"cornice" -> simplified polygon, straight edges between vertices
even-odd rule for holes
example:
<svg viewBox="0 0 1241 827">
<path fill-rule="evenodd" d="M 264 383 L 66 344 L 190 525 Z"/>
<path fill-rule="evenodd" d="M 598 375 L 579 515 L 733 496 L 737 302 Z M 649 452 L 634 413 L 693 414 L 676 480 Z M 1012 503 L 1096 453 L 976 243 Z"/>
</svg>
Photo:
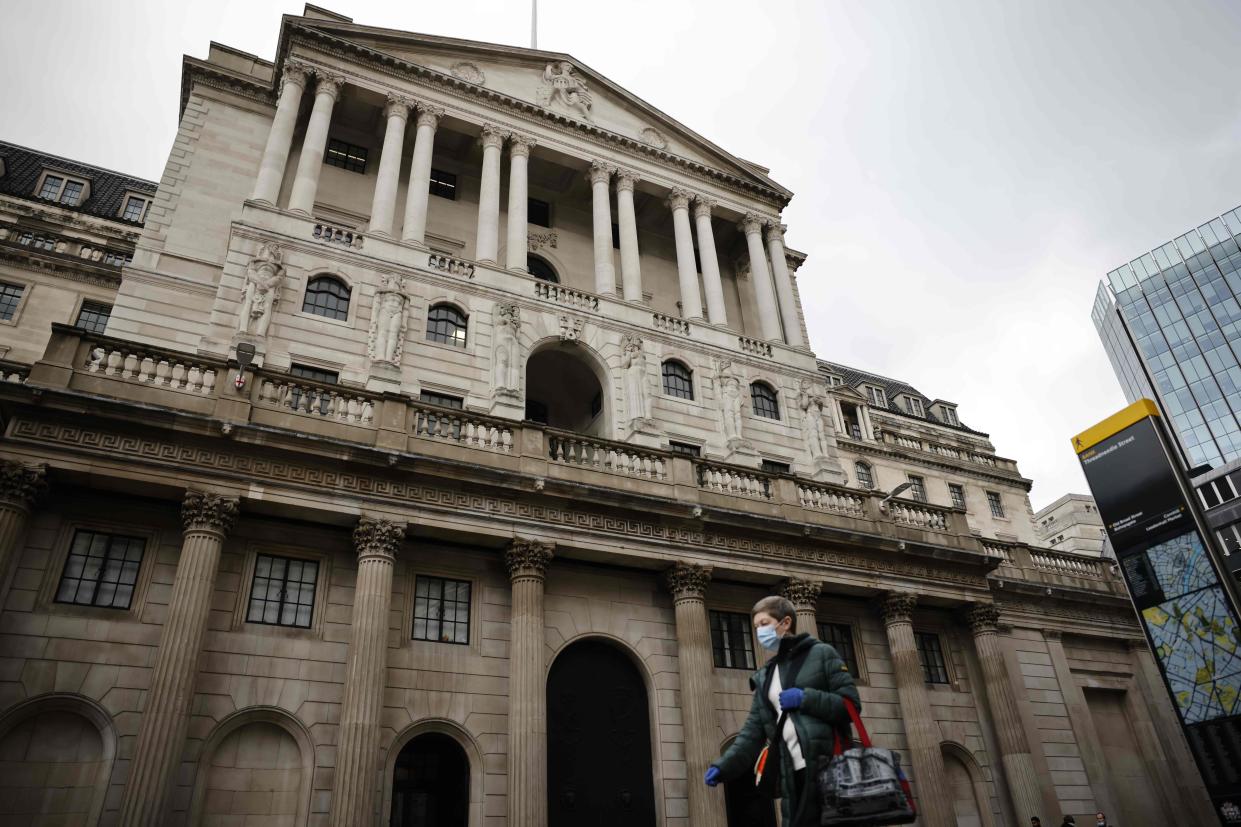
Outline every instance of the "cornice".
<svg viewBox="0 0 1241 827">
<path fill-rule="evenodd" d="M 854 440 L 846 435 L 838 433 L 836 435 L 840 447 L 855 453 L 881 456 L 926 467 L 950 471 L 1001 484 L 1023 488 L 1027 493 L 1032 487 L 1032 481 L 1019 475 L 1012 476 L 1000 474 L 990 473 L 974 464 L 965 462 L 957 464 L 941 460 L 933 455 L 924 457 L 918 452 L 903 453 L 886 446 L 882 446 L 864 441 Z"/>
<path fill-rule="evenodd" d="M 78 259 L 67 259 L 63 262 L 42 257 L 26 252 L 24 248 L 15 248 L 11 246 L 0 246 L 0 262 L 25 271 L 54 276 L 61 279 L 113 289 L 119 287 L 122 279 L 119 267 L 115 273 L 103 272 L 91 262 Z"/>
<path fill-rule="evenodd" d="M 178 118 L 184 114 L 192 86 L 195 83 L 230 92 L 253 101 L 274 106 L 278 93 L 277 88 L 280 84 L 280 72 L 275 74 L 272 82 L 268 83 L 249 76 L 229 71 L 201 59 L 185 56 L 183 60 L 181 95 Z"/>
</svg>

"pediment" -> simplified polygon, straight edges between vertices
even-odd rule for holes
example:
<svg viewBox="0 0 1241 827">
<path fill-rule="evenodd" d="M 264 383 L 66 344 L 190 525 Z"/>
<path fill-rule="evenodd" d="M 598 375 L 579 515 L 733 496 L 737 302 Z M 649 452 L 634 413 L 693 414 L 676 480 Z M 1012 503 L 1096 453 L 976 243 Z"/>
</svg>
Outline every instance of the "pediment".
<svg viewBox="0 0 1241 827">
<path fill-rule="evenodd" d="M 839 385 L 830 388 L 830 393 L 835 396 L 841 399 L 859 404 L 868 404 L 867 398 L 857 391 L 849 386 L 845 385 Z"/>
</svg>

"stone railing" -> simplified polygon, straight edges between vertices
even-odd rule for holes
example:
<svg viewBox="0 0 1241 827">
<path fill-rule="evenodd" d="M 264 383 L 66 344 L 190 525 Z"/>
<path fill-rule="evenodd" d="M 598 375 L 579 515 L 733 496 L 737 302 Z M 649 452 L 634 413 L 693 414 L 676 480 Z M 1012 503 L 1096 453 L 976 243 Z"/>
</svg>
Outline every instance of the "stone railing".
<svg viewBox="0 0 1241 827">
<path fill-rule="evenodd" d="M 207 396 L 213 395 L 218 373 L 213 365 L 190 357 L 165 353 L 127 343 L 98 343 L 88 347 L 84 368 L 85 372 L 152 386 Z"/>
<path fill-rule="evenodd" d="M 1001 565 L 1005 565 L 1010 566 L 1015 565 L 1012 552 L 1008 546 L 998 544 L 984 539 L 981 542 L 983 547 L 984 553 L 999 560 Z"/>
<path fill-rule="evenodd" d="M 666 480 L 668 476 L 667 461 L 663 453 L 640 448 L 629 444 L 564 432 L 547 432 L 548 457 L 553 462 L 630 476 L 648 478 L 656 480 Z"/>
<path fill-rule="evenodd" d="M 415 437 L 447 441 L 461 446 L 507 454 L 513 452 L 513 435 L 511 422 L 457 410 L 410 401 L 408 405 L 410 412 L 410 431 Z"/>
<path fill-rule="evenodd" d="M 857 517 L 867 517 L 866 505 L 867 497 L 849 489 L 799 481 L 797 487 L 800 505 L 804 508 Z"/>
<path fill-rule="evenodd" d="M 428 258 L 428 268 L 458 276 L 462 276 L 468 279 L 473 279 L 475 275 L 475 265 L 471 262 L 432 252 Z"/>
<path fill-rule="evenodd" d="M 1041 570 L 1080 577 L 1101 578 L 1110 576 L 1110 561 L 1043 549 L 1030 548 L 1030 557 L 1034 567 Z"/>
<path fill-rule="evenodd" d="M 350 228 L 337 227 L 330 224 L 320 222 L 314 224 L 312 235 L 314 239 L 324 242 L 358 249 L 362 249 L 364 237 L 360 232 Z"/>
<path fill-rule="evenodd" d="M 919 450 L 923 450 L 923 443 L 919 440 L 898 434 L 887 434 L 892 437 L 892 441 L 899 446 Z"/>
<path fill-rule="evenodd" d="M 284 409 L 296 413 L 315 416 L 341 423 L 372 427 L 374 421 L 375 405 L 372 399 L 357 393 L 329 385 L 297 379 L 263 378 L 259 383 L 257 403 L 264 406 Z"/>
<path fill-rule="evenodd" d="M 739 336 L 738 341 L 739 347 L 743 352 L 764 357 L 771 357 L 773 352 L 771 344 L 765 341 L 760 340 L 744 336 Z"/>
<path fill-rule="evenodd" d="M 958 449 L 954 447 L 932 443 L 927 443 L 926 448 L 929 452 L 943 456 L 958 459 L 962 458 L 962 452 Z"/>
<path fill-rule="evenodd" d="M 675 334 L 689 336 L 691 332 L 690 323 L 683 319 L 666 315 L 657 312 L 653 314 L 653 324 L 656 329 Z"/>
<path fill-rule="evenodd" d="M 772 495 L 772 475 L 739 467 L 705 462 L 697 462 L 696 466 L 699 487 L 710 491 L 760 499 L 770 499 Z"/>
<path fill-rule="evenodd" d="M 534 285 L 536 297 L 564 306 L 576 309 L 595 311 L 599 308 L 599 298 L 591 294 L 546 281 L 536 280 Z"/>
<path fill-rule="evenodd" d="M 948 527 L 948 512 L 935 506 L 904 500 L 891 500 L 888 505 L 888 510 L 894 522 L 925 530 L 946 531 Z"/>
</svg>

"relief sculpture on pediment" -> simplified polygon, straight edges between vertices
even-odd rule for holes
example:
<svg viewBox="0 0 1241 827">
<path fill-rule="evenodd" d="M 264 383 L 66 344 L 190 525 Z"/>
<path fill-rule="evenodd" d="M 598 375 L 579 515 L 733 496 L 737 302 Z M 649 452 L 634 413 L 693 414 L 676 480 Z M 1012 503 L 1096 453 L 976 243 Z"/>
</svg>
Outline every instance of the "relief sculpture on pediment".
<svg viewBox="0 0 1241 827">
<path fill-rule="evenodd" d="M 568 61 L 557 61 L 546 65 L 543 75 L 543 82 L 539 88 L 537 98 L 540 105 L 546 108 L 557 108 L 588 121 L 592 120 L 592 98 L 585 81 L 576 74 L 573 64 Z"/>
</svg>

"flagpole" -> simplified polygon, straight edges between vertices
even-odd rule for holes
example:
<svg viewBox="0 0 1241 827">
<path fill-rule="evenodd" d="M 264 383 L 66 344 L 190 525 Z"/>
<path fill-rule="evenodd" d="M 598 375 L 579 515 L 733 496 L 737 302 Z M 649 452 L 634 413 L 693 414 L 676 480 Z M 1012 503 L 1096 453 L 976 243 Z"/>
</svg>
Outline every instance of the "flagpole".
<svg viewBox="0 0 1241 827">
<path fill-rule="evenodd" d="M 532 0 L 532 12 L 531 35 L 531 49 L 537 49 L 537 0 Z"/>
</svg>

